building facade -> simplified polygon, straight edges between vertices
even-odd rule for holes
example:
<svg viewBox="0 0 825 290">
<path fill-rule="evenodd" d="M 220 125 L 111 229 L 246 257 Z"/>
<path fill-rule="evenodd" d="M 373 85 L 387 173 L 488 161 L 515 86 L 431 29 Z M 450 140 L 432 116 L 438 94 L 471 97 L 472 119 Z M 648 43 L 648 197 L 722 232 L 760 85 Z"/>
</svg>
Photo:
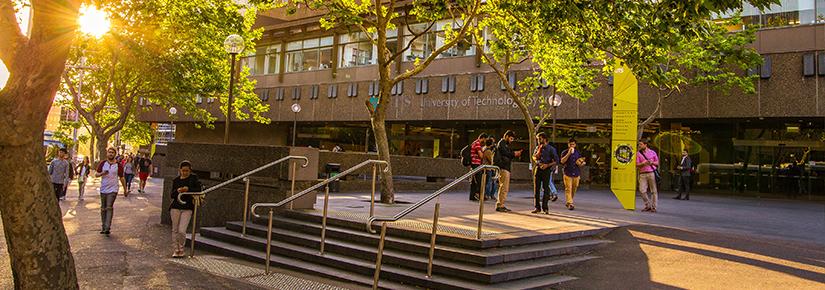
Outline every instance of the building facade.
<svg viewBox="0 0 825 290">
<path fill-rule="evenodd" d="M 698 185 L 712 190 L 744 192 L 752 194 L 776 193 L 825 195 L 825 0 L 784 1 L 763 12 L 746 6 L 742 14 L 746 25 L 759 25 L 754 47 L 764 57 L 764 64 L 746 73 L 759 74 L 754 95 L 735 91 L 719 91 L 707 86 L 691 87 L 666 99 L 656 122 L 645 131 L 666 160 L 675 160 L 682 148 L 687 148 L 699 168 Z M 273 121 L 267 125 L 246 121 L 232 122 L 231 143 L 287 145 L 292 143 L 293 127 L 297 128 L 295 145 L 329 149 L 338 145 L 349 151 L 373 151 L 368 108 L 369 101 L 377 95 L 376 49 L 363 34 L 345 29 L 323 30 L 318 23 L 319 15 L 304 11 L 288 16 L 276 10 L 260 14 L 258 24 L 266 30 L 257 47 L 242 61 L 257 82 L 256 93 L 272 109 L 265 115 Z M 473 46 L 461 44 L 444 53 L 418 76 L 404 81 L 393 88 L 388 117 L 393 154 L 456 158 L 459 151 L 482 131 L 500 137 L 507 129 L 519 132 L 521 147 L 526 147 L 527 138 L 521 115 L 490 68 L 483 64 Z M 589 180 L 596 184 L 609 181 L 609 149 L 612 95 L 612 83 L 606 77 L 587 102 L 565 97 L 556 113 L 558 145 L 563 147 L 568 137 L 575 137 L 589 154 L 591 167 Z M 224 130 L 218 102 L 203 99 L 200 105 L 219 117 L 214 130 L 200 129 L 184 117 L 176 117 L 176 141 L 222 143 Z M 414 41 L 394 70 L 400 73 L 411 67 L 416 57 L 426 56 L 445 39 L 442 31 L 434 31 Z M 639 99 L 639 116 L 649 116 L 655 108 L 656 90 L 640 84 Z M 143 121 L 163 123 L 171 121 L 163 107 L 141 115 Z M 400 28 L 388 41 L 400 47 L 411 40 Z M 515 83 L 529 74 L 527 70 L 511 73 L 508 81 Z M 303 108 L 298 114 L 289 108 L 296 103 Z M 675 162 L 667 162 L 666 168 L 675 168 Z"/>
</svg>

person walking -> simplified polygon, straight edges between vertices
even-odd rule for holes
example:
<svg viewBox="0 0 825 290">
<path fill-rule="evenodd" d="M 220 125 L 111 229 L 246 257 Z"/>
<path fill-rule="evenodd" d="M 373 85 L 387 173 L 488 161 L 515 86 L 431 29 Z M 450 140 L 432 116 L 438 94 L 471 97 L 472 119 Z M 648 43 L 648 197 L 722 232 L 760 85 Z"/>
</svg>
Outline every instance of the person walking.
<svg viewBox="0 0 825 290">
<path fill-rule="evenodd" d="M 140 182 L 139 185 L 139 193 L 145 194 L 145 188 L 147 180 L 151 172 L 153 167 L 151 159 L 147 156 L 143 156 L 145 157 L 141 158 L 138 164 L 138 174 Z"/>
<path fill-rule="evenodd" d="M 535 210 L 531 213 L 539 213 L 543 211 L 545 214 L 549 214 L 549 202 L 551 199 L 554 203 L 558 199 L 557 195 L 552 193 L 549 186 L 550 176 L 553 166 L 557 165 L 558 155 L 554 148 L 547 143 L 548 139 L 546 133 L 542 132 L 536 135 L 538 143 L 533 157 L 536 162 L 535 179 L 535 190 L 534 194 L 535 200 Z M 543 196 L 541 193 L 543 190 Z"/>
<path fill-rule="evenodd" d="M 511 166 L 513 159 L 521 155 L 521 151 L 513 151 L 510 147 L 512 143 L 516 138 L 516 134 L 512 131 L 508 130 L 504 134 L 502 138 L 498 143 L 496 147 L 496 152 L 494 156 L 494 165 L 500 167 L 500 172 L 498 194 L 496 205 L 496 211 L 501 212 L 510 212 L 511 210 L 505 207 L 505 202 L 509 191 Z"/>
<path fill-rule="evenodd" d="M 571 137 L 568 141 L 568 148 L 562 152 L 561 163 L 563 167 L 563 181 L 565 188 L 565 206 L 571 211 L 575 209 L 574 200 L 575 195 L 579 186 L 581 173 L 580 167 L 585 166 L 585 160 L 579 150 L 576 151 L 577 141 Z"/>
<path fill-rule="evenodd" d="M 496 173 L 492 170 L 486 170 L 485 191 L 485 200 L 494 200 L 496 195 L 497 187 L 497 183 L 494 177 Z M 490 136 L 485 142 L 483 149 L 483 156 L 482 165 L 494 165 L 495 139 Z"/>
<path fill-rule="evenodd" d="M 471 170 L 475 169 L 482 165 L 483 153 L 483 145 L 488 136 L 486 133 L 481 133 L 476 140 L 472 143 L 470 147 L 471 163 Z M 469 199 L 471 201 L 478 201 L 480 196 L 479 195 L 481 188 L 481 180 L 482 172 L 480 171 L 473 175 L 471 182 L 471 187 Z"/>
<path fill-rule="evenodd" d="M 687 150 L 682 150 L 682 156 L 679 164 L 677 168 L 679 175 L 677 191 L 678 195 L 673 198 L 678 200 L 682 199 L 682 194 L 685 194 L 684 200 L 689 200 L 690 191 L 691 183 L 691 173 L 693 166 L 692 161 L 688 154 Z"/>
<path fill-rule="evenodd" d="M 647 139 L 639 140 L 639 151 L 637 155 L 636 162 L 639 169 L 639 190 L 646 206 L 641 212 L 657 212 L 657 206 L 658 192 L 656 178 L 656 171 L 659 165 L 659 159 L 655 151 L 654 151 L 648 147 L 649 143 Z"/>
<path fill-rule="evenodd" d="M 88 156 L 84 156 L 82 163 L 76 168 L 76 175 L 78 178 L 78 200 L 83 201 L 85 192 L 85 187 L 88 176 L 90 174 L 91 170 L 90 160 Z"/>
<path fill-rule="evenodd" d="M 108 148 L 106 154 L 107 159 L 100 162 L 97 167 L 95 177 L 101 177 L 99 193 L 101 200 L 101 214 L 102 230 L 99 232 L 108 236 L 110 232 L 113 215 L 113 206 L 119 189 L 118 182 L 125 188 L 125 182 L 123 170 L 123 166 L 114 159 L 117 153 L 115 148 Z"/>
<path fill-rule="evenodd" d="M 124 196 L 127 197 L 131 192 L 131 187 L 133 179 L 135 175 L 135 168 L 133 162 L 133 158 L 130 156 L 126 156 L 123 164 L 125 180 L 125 184 L 126 184 Z"/>
<path fill-rule="evenodd" d="M 68 153 L 65 148 L 59 148 L 57 157 L 51 161 L 48 167 L 48 171 L 55 193 L 57 200 L 65 200 L 66 190 L 65 186 L 70 178 L 70 174 L 71 166 L 66 159 Z"/>
<path fill-rule="evenodd" d="M 192 173 L 192 166 L 189 161 L 183 160 L 179 166 L 179 175 L 172 181 L 172 190 L 170 196 L 172 200 L 169 208 L 172 224 L 173 258 L 179 258 L 184 256 L 185 234 L 194 210 L 194 203 L 191 195 L 186 195 L 181 198 L 185 203 L 178 202 L 179 194 L 185 192 L 201 192 L 201 184 L 196 175 Z"/>
</svg>

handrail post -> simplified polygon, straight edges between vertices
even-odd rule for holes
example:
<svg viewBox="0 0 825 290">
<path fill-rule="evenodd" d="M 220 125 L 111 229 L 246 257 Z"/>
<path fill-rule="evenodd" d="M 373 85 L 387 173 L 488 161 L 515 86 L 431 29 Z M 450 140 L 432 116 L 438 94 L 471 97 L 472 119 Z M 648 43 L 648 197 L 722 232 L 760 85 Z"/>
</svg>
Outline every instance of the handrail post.
<svg viewBox="0 0 825 290">
<path fill-rule="evenodd" d="M 250 183 L 249 177 L 245 177 L 244 180 L 245 184 L 244 203 L 243 221 L 242 230 L 242 236 L 246 238 L 246 232 L 248 216 L 248 206 L 249 206 L 248 202 Z"/>
<path fill-rule="evenodd" d="M 482 175 L 481 179 L 480 194 L 478 199 L 479 201 L 479 211 L 478 218 L 477 235 L 477 239 L 481 240 L 481 235 L 483 219 L 484 205 L 485 196 L 486 178 L 486 173 L 487 169 L 486 168 L 481 171 Z"/>
<path fill-rule="evenodd" d="M 370 217 L 374 216 L 374 208 L 375 198 L 376 186 L 377 168 L 377 164 L 373 163 L 372 180 L 372 187 L 370 199 L 370 211 L 369 215 Z"/>
<path fill-rule="evenodd" d="M 297 162 L 293 161 L 291 161 L 292 165 L 291 176 L 291 188 L 290 197 L 294 195 L 295 193 L 295 184 L 296 178 Z M 290 202 L 289 207 L 290 210 L 294 209 L 293 208 L 293 202 Z"/>
<path fill-rule="evenodd" d="M 379 281 L 381 265 L 385 239 L 387 226 L 387 222 L 382 222 L 380 235 L 379 246 L 377 254 L 375 271 L 374 275 L 374 279 L 373 290 L 378 289 L 378 285 Z"/>
<path fill-rule="evenodd" d="M 426 277 L 428 278 L 432 278 L 432 274 L 433 262 L 437 233 L 439 214 L 440 206 L 440 202 L 437 202 L 435 205 L 431 236 L 429 253 L 428 260 L 427 274 Z"/>
<path fill-rule="evenodd" d="M 197 223 L 197 219 L 198 209 L 200 205 L 200 196 L 194 196 L 193 201 L 194 203 L 194 207 L 192 219 L 192 232 L 191 236 L 190 253 L 190 258 L 194 257 L 195 249 L 196 235 Z"/>
<path fill-rule="evenodd" d="M 325 234 L 327 226 L 328 205 L 329 193 L 329 183 L 325 188 L 324 202 L 322 222 L 322 227 L 320 243 L 320 255 L 324 255 L 325 241 Z"/>
<path fill-rule="evenodd" d="M 270 264 L 271 250 L 272 232 L 273 214 L 273 210 L 271 207 L 269 210 L 269 218 L 268 223 L 267 238 L 266 259 L 265 263 L 266 265 L 266 274 L 270 274 Z"/>
</svg>

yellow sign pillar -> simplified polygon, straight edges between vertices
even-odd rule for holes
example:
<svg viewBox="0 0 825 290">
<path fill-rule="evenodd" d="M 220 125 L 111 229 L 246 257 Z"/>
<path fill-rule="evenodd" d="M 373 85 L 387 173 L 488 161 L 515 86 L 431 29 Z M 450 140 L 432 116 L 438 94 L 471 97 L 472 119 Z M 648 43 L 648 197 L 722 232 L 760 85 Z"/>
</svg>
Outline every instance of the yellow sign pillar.
<svg viewBox="0 0 825 290">
<path fill-rule="evenodd" d="M 610 184 L 611 190 L 625 209 L 630 210 L 635 210 L 636 172 L 636 164 L 635 160 L 637 149 L 638 117 L 638 82 L 635 76 L 628 67 L 623 64 L 614 71 L 612 126 L 612 138 L 611 179 Z"/>
</svg>

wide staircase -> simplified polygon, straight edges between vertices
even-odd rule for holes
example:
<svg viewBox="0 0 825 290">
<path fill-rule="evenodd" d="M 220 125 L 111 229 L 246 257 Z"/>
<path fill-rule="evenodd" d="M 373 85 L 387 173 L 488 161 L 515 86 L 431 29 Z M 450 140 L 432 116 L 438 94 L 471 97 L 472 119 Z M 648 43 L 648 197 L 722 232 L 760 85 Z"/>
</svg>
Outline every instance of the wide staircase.
<svg viewBox="0 0 825 290">
<path fill-rule="evenodd" d="M 411 206 L 394 217 L 378 217 L 364 213 L 327 211 L 328 190 L 325 194 L 323 210 L 287 210 L 282 206 L 291 198 L 276 204 L 256 204 L 270 209 L 269 216 L 256 216 L 251 223 L 227 222 L 225 227 L 202 227 L 195 236 L 195 248 L 260 263 L 272 267 L 283 268 L 369 287 L 388 289 L 547 289 L 564 282 L 578 278 L 559 273 L 565 268 L 597 257 L 589 254 L 594 248 L 611 242 L 602 238 L 612 228 L 608 227 L 555 233 L 537 233 L 526 235 L 506 236 L 438 223 L 438 203 L 432 223 L 401 218 L 437 197 L 442 190 Z M 452 184 L 459 182 L 475 172 L 470 172 Z M 433 224 L 437 225 L 437 231 L 433 231 Z"/>
</svg>

